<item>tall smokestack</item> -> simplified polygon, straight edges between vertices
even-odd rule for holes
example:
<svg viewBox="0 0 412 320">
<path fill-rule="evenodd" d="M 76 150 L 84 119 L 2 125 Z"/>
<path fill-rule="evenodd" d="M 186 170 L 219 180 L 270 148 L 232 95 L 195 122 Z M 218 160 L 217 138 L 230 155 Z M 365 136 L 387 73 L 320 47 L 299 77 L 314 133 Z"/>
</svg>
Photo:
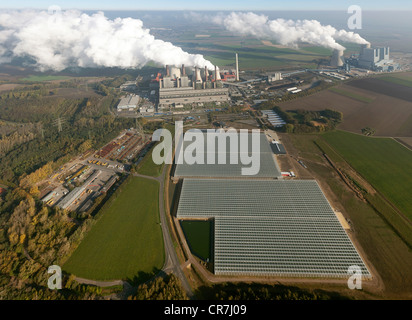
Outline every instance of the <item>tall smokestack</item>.
<svg viewBox="0 0 412 320">
<path fill-rule="evenodd" d="M 182 63 L 182 76 L 186 76 L 185 67 L 184 63 L 183 65 Z"/>
<path fill-rule="evenodd" d="M 238 55 L 237 53 L 235 54 L 236 60 L 236 81 L 239 81 L 239 70 L 238 59 Z"/>
<path fill-rule="evenodd" d="M 207 67 L 205 65 L 205 72 L 204 70 L 205 76 L 205 82 L 209 80 L 208 79 L 209 76 Z"/>
<path fill-rule="evenodd" d="M 166 65 L 166 76 L 169 77 L 170 75 L 169 65 Z"/>
<path fill-rule="evenodd" d="M 216 83 L 217 77 L 217 66 L 215 66 L 214 76 L 214 80 Z"/>
</svg>

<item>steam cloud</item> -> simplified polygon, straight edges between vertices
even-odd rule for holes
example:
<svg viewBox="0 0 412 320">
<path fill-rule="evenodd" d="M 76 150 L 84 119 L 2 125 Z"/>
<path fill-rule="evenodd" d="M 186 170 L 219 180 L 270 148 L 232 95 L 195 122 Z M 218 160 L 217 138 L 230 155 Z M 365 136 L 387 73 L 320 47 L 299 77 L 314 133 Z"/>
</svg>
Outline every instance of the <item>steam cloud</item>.
<svg viewBox="0 0 412 320">
<path fill-rule="evenodd" d="M 251 12 L 245 13 L 239 13 L 233 12 L 228 15 L 221 14 L 214 17 L 207 17 L 207 20 L 223 26 L 228 30 L 234 33 L 253 36 L 257 38 L 262 38 L 275 40 L 281 45 L 297 47 L 298 42 L 303 42 L 311 44 L 339 50 L 345 50 L 343 46 L 336 42 L 338 40 L 346 42 L 361 44 L 369 43 L 358 34 L 344 30 L 338 30 L 329 25 L 325 26 L 315 20 L 297 20 L 297 21 L 281 19 L 269 20 L 267 16 L 255 14 Z M 192 12 L 192 18 L 196 17 L 196 20 L 206 19 L 199 14 Z"/>
<path fill-rule="evenodd" d="M 198 54 L 190 54 L 175 46 L 171 43 L 156 39 L 150 34 L 150 30 L 143 27 L 143 23 L 140 19 L 124 18 L 109 19 L 101 12 L 91 15 L 84 14 L 78 11 L 65 11 L 52 14 L 45 11 L 23 10 L 25 11 L 11 11 L 0 14 L 0 63 L 10 62 L 13 57 L 31 57 L 36 62 L 36 66 L 40 71 L 49 70 L 60 71 L 70 66 L 87 67 L 103 67 L 140 68 L 150 61 L 163 65 L 179 65 L 184 64 L 190 66 L 207 67 L 211 70 L 215 69 L 213 64 Z"/>
</svg>

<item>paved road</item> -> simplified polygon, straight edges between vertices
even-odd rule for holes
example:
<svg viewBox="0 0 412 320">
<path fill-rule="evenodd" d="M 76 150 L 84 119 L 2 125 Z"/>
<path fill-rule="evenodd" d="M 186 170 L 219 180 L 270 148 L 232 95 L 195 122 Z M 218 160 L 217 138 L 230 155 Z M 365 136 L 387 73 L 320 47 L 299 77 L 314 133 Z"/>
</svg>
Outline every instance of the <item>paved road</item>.
<svg viewBox="0 0 412 320">
<path fill-rule="evenodd" d="M 164 242 L 165 254 L 165 261 L 162 270 L 166 273 L 172 272 L 181 280 L 183 288 L 184 288 L 189 298 L 193 298 L 194 295 L 185 275 L 183 272 L 172 241 L 169 230 L 166 214 L 167 214 L 164 207 L 164 184 L 166 173 L 166 166 L 164 166 L 161 174 L 158 178 L 142 175 L 136 173 L 132 175 L 136 176 L 156 180 L 160 183 L 159 192 L 159 206 L 160 218 Z"/>
</svg>

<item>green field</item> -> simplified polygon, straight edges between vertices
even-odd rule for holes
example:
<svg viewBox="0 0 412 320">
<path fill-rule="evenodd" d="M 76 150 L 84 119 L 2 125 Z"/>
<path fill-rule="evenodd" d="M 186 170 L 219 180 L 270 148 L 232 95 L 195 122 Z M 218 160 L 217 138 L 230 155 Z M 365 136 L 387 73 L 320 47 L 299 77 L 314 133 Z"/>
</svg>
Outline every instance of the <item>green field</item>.
<svg viewBox="0 0 412 320">
<path fill-rule="evenodd" d="M 195 255 L 204 260 L 211 259 L 212 255 L 212 245 L 213 221 L 196 221 L 184 220 L 186 221 L 181 221 L 181 225 L 190 248 L 191 252 Z"/>
<path fill-rule="evenodd" d="M 334 87 L 330 87 L 329 90 L 338 94 L 349 97 L 362 102 L 369 103 L 374 101 L 375 100 L 355 93 L 344 90 L 340 88 Z"/>
<path fill-rule="evenodd" d="M 412 152 L 394 140 L 389 138 L 372 138 L 341 131 L 325 133 L 323 137 L 347 162 L 380 192 L 410 219 L 412 219 L 412 200 L 411 196 L 412 184 Z"/>
<path fill-rule="evenodd" d="M 397 84 L 405 86 L 410 87 L 412 88 L 412 79 L 410 76 L 409 78 L 405 76 L 397 75 L 393 75 L 395 76 L 383 76 L 378 78 L 378 79 Z"/>
<path fill-rule="evenodd" d="M 149 152 L 145 155 L 144 159 L 139 163 L 137 171 L 140 174 L 150 176 L 157 177 L 161 174 L 163 167 L 163 163 L 162 165 L 158 165 L 154 163 L 152 158 L 152 154 L 154 147 L 152 147 Z"/>
<path fill-rule="evenodd" d="M 100 218 L 65 264 L 62 269 L 81 278 L 97 280 L 106 280 L 129 279 L 143 281 L 150 277 L 155 269 L 160 269 L 164 262 L 164 248 L 159 216 L 158 201 L 159 184 L 155 181 L 131 176 L 112 197 L 99 214 Z"/>
<path fill-rule="evenodd" d="M 214 64 L 221 66 L 235 66 L 234 54 L 239 53 L 239 64 L 242 68 L 249 69 L 259 68 L 282 67 L 291 66 L 298 67 L 306 67 L 308 68 L 315 67 L 318 65 L 313 61 L 324 58 L 328 55 L 328 51 L 315 47 L 309 47 L 301 49 L 283 48 L 263 45 L 260 41 L 252 45 L 246 46 L 235 43 L 228 42 L 224 43 L 203 43 L 199 42 L 193 52 L 203 54 L 205 58 L 209 60 Z"/>
<path fill-rule="evenodd" d="M 68 76 L 60 76 L 42 75 L 31 75 L 27 77 L 19 80 L 25 81 L 36 82 L 48 81 L 59 80 L 64 80 L 72 78 Z"/>
</svg>

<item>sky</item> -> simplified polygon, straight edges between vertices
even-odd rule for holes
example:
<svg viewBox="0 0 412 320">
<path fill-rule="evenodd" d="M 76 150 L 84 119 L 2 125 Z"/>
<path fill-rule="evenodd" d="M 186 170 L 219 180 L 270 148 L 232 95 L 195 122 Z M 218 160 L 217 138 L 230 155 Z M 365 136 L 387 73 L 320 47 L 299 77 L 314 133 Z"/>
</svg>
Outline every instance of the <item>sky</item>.
<svg viewBox="0 0 412 320">
<path fill-rule="evenodd" d="M 412 10 L 412 1 L 408 0 L 304 0 L 261 0 L 257 1 L 245 0 L 210 0 L 204 1 L 190 0 L 156 0 L 152 1 L 144 0 L 73 0 L 69 1 L 65 0 L 15 0 L 13 1 L 1 1 L 0 8 L 9 9 L 21 9 L 26 8 L 47 9 L 51 6 L 56 5 L 64 9 L 97 10 L 346 10 L 351 5 L 358 5 L 364 10 Z"/>
</svg>

